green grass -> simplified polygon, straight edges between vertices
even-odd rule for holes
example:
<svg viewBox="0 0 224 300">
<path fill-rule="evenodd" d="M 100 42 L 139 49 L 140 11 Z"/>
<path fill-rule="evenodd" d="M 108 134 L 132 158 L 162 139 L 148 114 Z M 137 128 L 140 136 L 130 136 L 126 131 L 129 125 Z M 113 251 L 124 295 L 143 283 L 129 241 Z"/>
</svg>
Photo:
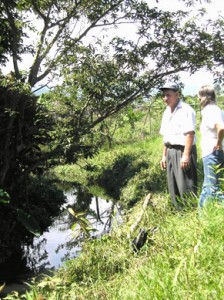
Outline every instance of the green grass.
<svg viewBox="0 0 224 300">
<path fill-rule="evenodd" d="M 160 169 L 160 164 L 162 144 L 161 137 L 156 138 L 140 139 L 131 143 L 132 144 L 118 145 L 109 150 L 102 150 L 93 157 L 86 159 L 80 159 L 77 164 L 58 166 L 51 170 L 51 176 L 55 177 L 61 182 L 74 183 L 82 185 L 90 192 L 97 196 L 107 199 L 112 199 L 120 202 L 121 205 L 129 207 L 141 199 L 150 191 L 154 191 L 161 192 L 166 190 L 166 173 Z"/>
<path fill-rule="evenodd" d="M 53 300 L 58 299 L 62 300 L 81 299 L 96 300 L 101 299 L 132 300 L 141 299 L 223 299 L 224 295 L 224 221 L 224 208 L 212 203 L 199 215 L 197 209 L 189 209 L 184 212 L 174 212 L 170 209 L 166 196 L 154 195 L 152 199 L 155 207 L 148 206 L 141 223 L 129 239 L 128 234 L 131 226 L 136 220 L 142 208 L 142 202 L 137 204 L 125 218 L 125 223 L 119 226 L 115 224 L 112 232 L 98 240 L 90 241 L 85 244 L 81 255 L 76 259 L 66 262 L 64 266 L 51 277 L 46 277 L 38 284 L 32 286 L 32 291 L 20 298 L 14 295 L 14 298 L 4 298 L 8 299 L 41 299 L 35 295 L 42 295 L 43 299 Z M 139 228 L 143 226 L 148 229 L 157 226 L 157 230 L 149 236 L 147 242 L 138 254 L 133 253 L 130 242 L 137 233 Z"/>
</svg>

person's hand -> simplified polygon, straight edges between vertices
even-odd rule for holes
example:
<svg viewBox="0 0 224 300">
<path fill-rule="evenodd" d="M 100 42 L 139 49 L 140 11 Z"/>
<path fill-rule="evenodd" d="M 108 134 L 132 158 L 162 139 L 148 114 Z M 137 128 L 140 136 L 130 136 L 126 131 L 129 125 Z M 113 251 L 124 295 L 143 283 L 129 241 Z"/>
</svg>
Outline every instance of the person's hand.
<svg viewBox="0 0 224 300">
<path fill-rule="evenodd" d="M 222 145 L 216 145 L 213 149 L 213 151 L 219 150 L 223 150 L 222 147 Z"/>
<path fill-rule="evenodd" d="M 181 165 L 182 170 L 183 169 L 187 169 L 190 165 L 190 157 L 187 155 L 183 154 L 183 155 L 180 161 Z"/>
<path fill-rule="evenodd" d="M 163 156 L 161 161 L 160 162 L 161 169 L 164 170 L 166 169 L 166 158 L 167 157 Z"/>
</svg>

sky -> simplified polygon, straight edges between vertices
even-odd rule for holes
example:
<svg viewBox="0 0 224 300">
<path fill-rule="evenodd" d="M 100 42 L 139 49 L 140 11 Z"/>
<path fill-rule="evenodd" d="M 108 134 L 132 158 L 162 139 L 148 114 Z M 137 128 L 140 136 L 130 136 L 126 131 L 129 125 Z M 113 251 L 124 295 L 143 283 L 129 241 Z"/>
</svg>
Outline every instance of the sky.
<svg viewBox="0 0 224 300">
<path fill-rule="evenodd" d="M 204 70 L 201 70 L 192 75 L 186 72 L 181 72 L 180 75 L 181 80 L 184 85 L 183 94 L 186 95 L 196 95 L 198 90 L 202 85 L 206 84 L 213 85 L 213 78 L 212 74 Z M 164 10 L 175 11 L 183 8 L 183 3 L 183 1 L 179 0 L 159 0 L 158 4 L 155 0 L 146 0 L 149 4 L 153 4 Z M 206 3 L 202 0 L 203 6 L 208 12 L 210 18 L 215 18 L 219 15 L 224 15 L 223 0 L 211 0 L 211 3 Z M 121 28 L 120 36 L 123 34 L 127 38 L 133 34 L 134 30 L 132 30 L 129 23 L 128 28 L 124 26 L 123 33 Z M 12 62 L 9 62 L 6 67 L 2 69 L 3 74 L 8 74 L 12 69 L 13 71 Z M 27 64 L 28 61 L 32 63 L 32 56 L 23 62 L 22 67 L 24 69 L 28 69 L 30 65 Z M 192 6 L 187 9 L 192 9 Z M 184 6 L 184 9 L 186 9 L 186 6 Z M 198 8 L 198 6 L 195 7 Z"/>
<path fill-rule="evenodd" d="M 185 87 L 184 87 L 183 91 L 182 91 L 184 95 L 196 95 L 198 91 L 201 86 L 206 84 L 213 85 L 213 79 L 214 79 L 211 73 L 210 73 L 205 70 L 201 70 L 192 75 L 186 72 L 181 72 L 180 75 L 182 81 Z M 211 3 L 203 3 L 203 7 L 206 9 L 209 14 L 209 17 L 213 19 L 217 18 L 220 15 L 224 16 L 224 13 L 223 0 L 211 0 Z M 171 10 L 181 9 L 182 5 L 180 1 L 176 0 L 172 0 L 172 4 L 171 6 L 171 1 L 165 0 L 160 0 L 160 4 L 163 9 Z"/>
<path fill-rule="evenodd" d="M 195 96 L 202 85 L 213 85 L 213 77 L 211 73 L 206 71 L 207 70 L 201 70 L 191 75 L 188 74 L 190 73 L 184 72 L 179 73 L 181 74 L 180 78 L 184 85 L 184 88 L 182 92 L 184 96 L 189 95 Z"/>
</svg>

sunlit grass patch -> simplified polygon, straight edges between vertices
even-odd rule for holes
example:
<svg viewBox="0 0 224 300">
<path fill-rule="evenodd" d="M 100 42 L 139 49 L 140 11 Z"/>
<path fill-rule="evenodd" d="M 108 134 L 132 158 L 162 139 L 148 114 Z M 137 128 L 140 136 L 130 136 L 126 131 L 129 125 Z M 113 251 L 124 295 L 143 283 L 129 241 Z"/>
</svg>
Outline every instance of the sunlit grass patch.
<svg viewBox="0 0 224 300">
<path fill-rule="evenodd" d="M 156 236 L 155 245 L 152 249 L 151 255 L 148 255 L 148 262 L 140 268 L 129 278 L 125 282 L 125 289 L 120 289 L 120 299 L 223 299 L 224 295 L 223 288 L 223 283 L 224 253 L 223 249 L 224 229 L 223 221 L 224 213 L 224 209 L 213 205 L 207 208 L 203 215 L 199 217 L 197 210 L 183 214 L 178 213 L 173 215 L 161 216 L 162 223 L 158 220 L 160 229 Z M 138 282 L 134 286 L 133 282 Z"/>
</svg>

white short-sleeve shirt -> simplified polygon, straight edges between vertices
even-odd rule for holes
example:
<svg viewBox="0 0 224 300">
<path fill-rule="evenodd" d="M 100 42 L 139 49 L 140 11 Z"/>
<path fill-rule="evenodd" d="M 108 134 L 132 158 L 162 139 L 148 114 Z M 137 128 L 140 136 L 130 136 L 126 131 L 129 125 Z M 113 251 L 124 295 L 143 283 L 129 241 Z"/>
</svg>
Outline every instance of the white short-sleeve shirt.
<svg viewBox="0 0 224 300">
<path fill-rule="evenodd" d="M 177 106 L 173 112 L 171 112 L 171 109 L 168 105 L 163 114 L 161 125 L 160 132 L 160 133 L 163 137 L 163 141 L 165 145 L 165 143 L 169 143 L 173 145 L 181 145 L 185 146 L 186 138 L 186 133 L 191 131 L 195 132 L 196 128 L 196 114 L 194 110 L 191 106 L 184 102 L 180 100 Z M 194 143 L 196 142 L 196 138 L 194 138 Z"/>
<path fill-rule="evenodd" d="M 216 124 L 220 124 L 224 129 L 224 114 L 222 110 L 215 104 L 209 104 L 205 106 L 201 112 L 202 116 L 202 119 L 200 127 L 201 137 L 201 143 L 202 157 L 204 157 L 212 153 L 215 146 L 216 146 L 217 140 L 217 131 L 215 127 Z M 223 150 L 224 148 L 224 141 L 223 143 Z"/>
</svg>

